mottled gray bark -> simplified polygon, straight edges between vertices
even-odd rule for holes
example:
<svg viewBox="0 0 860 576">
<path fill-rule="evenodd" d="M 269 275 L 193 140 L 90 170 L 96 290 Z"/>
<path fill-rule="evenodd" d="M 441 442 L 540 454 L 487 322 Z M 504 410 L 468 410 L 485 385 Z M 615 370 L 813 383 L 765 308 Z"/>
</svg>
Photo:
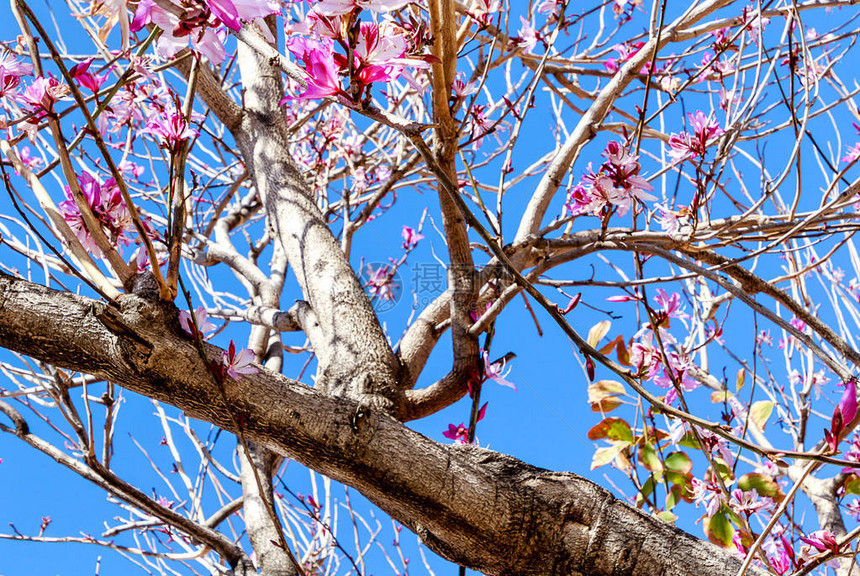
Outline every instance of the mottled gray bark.
<svg viewBox="0 0 860 576">
<path fill-rule="evenodd" d="M 383 403 L 393 412 L 403 412 L 398 404 L 404 396 L 392 388 L 402 369 L 388 342 L 361 284 L 316 204 L 313 190 L 307 183 L 289 152 L 288 128 L 283 112 L 278 103 L 283 94 L 279 70 L 253 51 L 240 43 L 238 53 L 245 92 L 242 121 L 231 130 L 266 209 L 269 223 L 277 240 L 282 246 L 307 302 L 316 317 L 315 329 L 306 331 L 319 362 L 316 384 L 319 389 L 338 395 L 366 399 L 372 403 Z"/>
<path fill-rule="evenodd" d="M 176 406 L 192 416 L 231 430 L 235 421 L 242 421 L 246 438 L 357 489 L 393 517 L 420 535 L 429 547 L 445 557 L 488 574 L 689 575 L 734 575 L 740 564 L 738 557 L 670 526 L 614 498 L 608 491 L 576 475 L 535 468 L 508 456 L 480 448 L 441 445 L 409 429 L 383 411 L 347 398 L 334 398 L 262 368 L 257 375 L 224 383 L 224 398 L 190 340 L 178 329 L 175 307 L 131 295 L 122 297 L 119 310 L 88 298 L 60 292 L 0 273 L 0 341 L 4 347 L 66 369 L 82 371 L 117 382 L 128 389 Z M 222 351 L 205 345 L 210 361 L 217 361 Z"/>
</svg>

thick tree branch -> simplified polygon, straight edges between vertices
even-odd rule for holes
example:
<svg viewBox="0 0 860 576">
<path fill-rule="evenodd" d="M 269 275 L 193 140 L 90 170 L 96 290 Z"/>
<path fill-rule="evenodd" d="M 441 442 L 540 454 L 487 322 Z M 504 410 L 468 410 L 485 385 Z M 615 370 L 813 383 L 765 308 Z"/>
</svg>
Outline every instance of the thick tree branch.
<svg viewBox="0 0 860 576">
<path fill-rule="evenodd" d="M 147 302 L 134 295 L 121 297 L 121 312 L 84 297 L 55 291 L 0 273 L 0 339 L 9 349 L 67 369 L 85 371 L 184 410 L 190 415 L 230 430 L 240 414 L 246 437 L 357 489 L 391 515 L 419 534 L 429 547 L 448 558 L 489 574 L 587 574 L 591 575 L 662 574 L 733 575 L 741 562 L 733 554 L 697 539 L 615 499 L 608 491 L 572 474 L 551 472 L 533 467 L 503 455 L 475 447 L 442 446 L 407 428 L 386 414 L 346 399 L 327 396 L 265 369 L 240 381 L 225 381 L 224 402 L 192 343 L 178 331 L 173 305 Z M 206 346 L 211 362 L 220 358 L 220 350 Z"/>
</svg>

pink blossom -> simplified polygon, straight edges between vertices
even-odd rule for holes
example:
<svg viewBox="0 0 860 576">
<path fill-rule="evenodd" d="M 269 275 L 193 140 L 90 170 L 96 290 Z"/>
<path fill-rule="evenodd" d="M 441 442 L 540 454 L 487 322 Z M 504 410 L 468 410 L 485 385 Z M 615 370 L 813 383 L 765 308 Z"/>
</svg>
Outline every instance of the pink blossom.
<svg viewBox="0 0 860 576">
<path fill-rule="evenodd" d="M 468 444 L 468 434 L 469 430 L 462 421 L 459 425 L 451 424 L 448 425 L 448 430 L 442 432 L 443 436 L 454 441 L 459 444 Z M 476 421 L 479 422 L 484 419 L 488 403 L 486 401 L 483 406 L 479 410 Z"/>
<path fill-rule="evenodd" d="M 425 69 L 430 67 L 426 57 L 407 55 L 408 41 L 400 28 L 386 21 L 379 25 L 372 22 L 362 22 L 359 29 L 358 40 L 354 53 L 357 60 L 355 75 L 359 82 L 355 90 L 356 95 L 362 94 L 366 87 L 375 82 L 388 82 L 403 75 L 406 67 L 413 69 Z M 339 63 L 342 70 L 347 68 L 345 59 L 337 53 L 334 60 Z"/>
<path fill-rule="evenodd" d="M 806 329 L 806 323 L 798 318 L 795 317 L 790 320 L 790 325 L 796 329 L 799 332 L 803 333 Z"/>
<path fill-rule="evenodd" d="M 768 557 L 772 567 L 776 570 L 779 575 L 785 574 L 791 570 L 793 566 L 793 561 L 794 553 L 790 544 L 786 541 L 784 537 L 781 537 L 782 543 L 781 545 L 776 545 L 773 554 Z"/>
<path fill-rule="evenodd" d="M 148 117 L 146 125 L 143 131 L 157 137 L 160 141 L 160 145 L 164 148 L 175 151 L 183 141 L 196 137 L 199 132 L 189 126 L 183 114 L 172 106 L 161 112 L 154 112 Z"/>
<path fill-rule="evenodd" d="M 394 290 L 398 287 L 394 280 L 394 269 L 387 265 L 374 269 L 372 265 L 367 264 L 367 274 L 369 278 L 366 285 L 372 297 L 376 297 L 384 301 L 393 300 L 397 297 Z"/>
<path fill-rule="evenodd" d="M 771 497 L 761 497 L 755 489 L 746 491 L 736 488 L 731 493 L 733 498 L 729 503 L 732 509 L 749 517 L 751 515 L 758 512 L 771 510 L 775 504 Z"/>
<path fill-rule="evenodd" d="M 163 31 L 156 43 L 156 52 L 163 58 L 170 59 L 181 50 L 187 47 L 190 39 L 192 47 L 215 63 L 220 63 L 225 59 L 226 55 L 222 40 L 208 24 L 203 15 L 194 20 L 186 20 L 180 21 L 177 16 L 159 6 L 152 0 L 140 0 L 130 27 L 131 32 L 140 30 L 150 23 L 157 25 Z"/>
<path fill-rule="evenodd" d="M 849 514 L 854 517 L 855 520 L 860 520 L 860 499 L 854 499 L 847 505 L 847 509 Z"/>
<path fill-rule="evenodd" d="M 91 73 L 87 70 L 95 58 L 90 58 L 76 65 L 69 70 L 70 75 L 82 86 L 90 90 L 96 94 L 109 75 L 96 75 Z"/>
<path fill-rule="evenodd" d="M 20 80 L 21 76 L 30 75 L 34 73 L 31 65 L 21 62 L 11 52 L 3 51 L 0 54 L 0 98 L 6 95 L 6 93 L 16 89 L 20 84 Z"/>
<path fill-rule="evenodd" d="M 422 239 L 424 239 L 424 236 L 410 227 L 403 225 L 402 236 L 404 240 L 403 245 L 403 249 L 409 249 L 415 246 Z"/>
<path fill-rule="evenodd" d="M 860 158 L 860 141 L 854 145 L 854 148 L 849 148 L 845 156 L 841 158 L 841 162 L 848 163 L 853 163 Z"/>
<path fill-rule="evenodd" d="M 298 98 L 303 99 L 312 99 L 345 94 L 341 89 L 332 49 L 331 41 L 317 42 L 306 38 L 292 37 L 287 42 L 287 46 L 291 53 L 305 63 L 305 68 L 308 75 L 307 88 Z M 279 104 L 283 104 L 291 98 L 286 96 Z"/>
<path fill-rule="evenodd" d="M 83 172 L 78 178 L 79 185 L 87 203 L 102 227 L 109 240 L 115 245 L 119 244 L 128 245 L 131 241 L 128 234 L 132 228 L 131 216 L 122 198 L 121 192 L 112 178 L 102 184 L 88 172 Z M 85 224 L 81 213 L 70 189 L 66 186 L 65 191 L 68 199 L 60 203 L 58 207 L 65 220 L 85 249 L 97 257 L 101 257 L 102 253 Z"/>
<path fill-rule="evenodd" d="M 762 16 L 753 6 L 748 6 L 743 8 L 742 13 L 742 25 L 754 43 L 758 45 L 759 39 L 764 29 L 771 19 Z"/>
<path fill-rule="evenodd" d="M 468 429 L 462 421 L 459 425 L 449 424 L 448 426 L 448 430 L 442 432 L 443 436 L 452 440 L 459 444 L 464 444 L 468 443 Z"/>
<path fill-rule="evenodd" d="M 541 14 L 556 14 L 559 12 L 561 0 L 541 0 L 537 7 L 537 12 Z"/>
<path fill-rule="evenodd" d="M 603 154 L 607 159 L 595 174 L 589 165 L 589 173 L 583 177 L 583 183 L 574 189 L 572 193 L 573 204 L 571 207 L 574 214 L 589 212 L 598 215 L 605 210 L 610 210 L 614 207 L 620 216 L 626 215 L 634 201 L 657 200 L 649 193 L 654 187 L 639 174 L 640 166 L 637 156 L 631 155 L 625 146 L 615 141 L 610 141 Z"/>
<path fill-rule="evenodd" d="M 679 294 L 674 291 L 670 297 L 664 289 L 658 288 L 654 300 L 660 308 L 659 313 L 663 314 L 668 318 L 677 318 L 681 319 L 689 317 L 683 310 Z"/>
<path fill-rule="evenodd" d="M 229 28 L 235 31 L 240 31 L 241 24 L 236 6 L 229 0 L 204 0 L 214 15 L 225 25 Z"/>
<path fill-rule="evenodd" d="M 802 541 L 814 547 L 817 551 L 822 552 L 830 551 L 836 554 L 839 554 L 839 546 L 834 534 L 832 532 L 825 530 L 818 530 L 811 533 L 806 537 L 801 537 Z"/>
<path fill-rule="evenodd" d="M 662 230 L 673 238 L 677 236 L 682 226 L 687 221 L 686 214 L 690 209 L 683 207 L 681 211 L 671 210 L 661 204 L 656 206 L 660 214 L 656 218 L 660 225 Z"/>
<path fill-rule="evenodd" d="M 670 155 L 679 160 L 704 156 L 708 145 L 711 140 L 724 133 L 715 120 L 705 115 L 699 110 L 694 114 L 688 114 L 689 123 L 692 133 L 685 132 L 671 135 L 669 143 L 671 149 Z"/>
<path fill-rule="evenodd" d="M 503 360 L 491 363 L 488 358 L 488 353 L 483 350 L 482 355 L 484 366 L 484 376 L 487 380 L 491 380 L 503 386 L 509 387 L 517 391 L 517 389 L 515 385 L 506 379 L 507 375 L 511 372 L 509 368 L 507 372 L 504 371 L 505 365 L 505 361 Z"/>
<path fill-rule="evenodd" d="M 325 16 L 345 15 L 357 9 L 366 9 L 377 12 L 389 11 L 399 9 L 407 4 L 412 0 L 320 0 L 313 5 L 314 11 Z"/>
<path fill-rule="evenodd" d="M 832 417 L 830 430 L 824 430 L 825 440 L 835 453 L 842 434 L 856 416 L 858 408 L 856 382 L 855 378 L 850 378 L 845 383 L 845 390 L 838 404 L 835 409 Z"/>
<path fill-rule="evenodd" d="M 252 375 L 257 373 L 257 368 L 251 365 L 255 358 L 254 352 L 249 349 L 243 349 L 237 352 L 235 344 L 231 339 L 228 349 L 222 353 L 222 364 L 227 375 L 236 380 L 240 379 L 240 375 Z"/>
<path fill-rule="evenodd" d="M 734 458 L 727 441 L 708 430 L 702 429 L 697 427 L 698 433 L 704 447 L 706 449 L 711 452 L 716 451 L 727 465 L 730 467 L 734 466 Z"/>
<path fill-rule="evenodd" d="M 69 87 L 52 77 L 45 77 L 41 76 L 34 79 L 34 80 L 19 97 L 19 101 L 31 110 L 38 112 L 52 112 L 55 103 L 69 94 Z"/>
<path fill-rule="evenodd" d="M 216 325 L 209 321 L 207 313 L 203 306 L 199 306 L 194 310 L 192 322 L 192 315 L 186 310 L 180 310 L 179 315 L 179 323 L 183 330 L 189 334 L 194 335 L 196 331 L 200 337 L 204 339 L 204 333 L 216 330 Z"/>
<path fill-rule="evenodd" d="M 492 21 L 494 14 L 499 11 L 499 0 L 478 0 L 472 3 L 472 12 L 468 15 L 480 25 L 485 26 L 489 25 Z"/>
<path fill-rule="evenodd" d="M 24 165 L 30 170 L 37 168 L 43 163 L 43 159 L 33 156 L 32 155 L 31 150 L 28 146 L 24 146 L 19 153 L 19 158 Z"/>
<path fill-rule="evenodd" d="M 458 74 L 452 85 L 452 95 L 455 100 L 458 100 L 475 93 L 477 90 L 477 85 L 473 82 L 465 83 L 462 78 L 463 78 L 462 72 Z"/>
<path fill-rule="evenodd" d="M 662 362 L 659 352 L 652 344 L 652 333 L 649 332 L 641 341 L 635 342 L 630 346 L 629 359 L 632 366 L 636 367 L 639 374 L 645 374 L 650 378 L 655 374 Z"/>
<path fill-rule="evenodd" d="M 691 478 L 692 488 L 692 493 L 697 509 L 700 503 L 705 505 L 706 513 L 709 518 L 718 512 L 724 500 L 723 494 L 718 486 L 710 481 L 701 481 L 696 478 Z"/>
<path fill-rule="evenodd" d="M 617 58 L 611 57 L 606 60 L 604 67 L 608 72 L 616 72 L 621 66 L 621 65 L 629 60 L 644 46 L 644 42 L 638 41 L 640 42 L 627 43 L 615 45 L 613 49 L 619 54 Z M 647 73 L 647 64 L 640 72 Z"/>
<path fill-rule="evenodd" d="M 521 26 L 518 32 L 519 36 L 517 43 L 527 53 L 532 53 L 537 43 L 540 39 L 540 35 L 531 24 L 530 21 L 521 16 L 520 15 Z"/>
</svg>

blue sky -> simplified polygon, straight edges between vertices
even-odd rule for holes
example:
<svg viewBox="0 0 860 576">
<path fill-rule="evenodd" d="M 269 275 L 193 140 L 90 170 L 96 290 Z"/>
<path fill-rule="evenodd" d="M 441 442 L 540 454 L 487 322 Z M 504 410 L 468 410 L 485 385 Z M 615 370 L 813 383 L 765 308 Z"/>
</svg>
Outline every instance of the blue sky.
<svg viewBox="0 0 860 576">
<path fill-rule="evenodd" d="M 601 419 L 586 404 L 587 379 L 581 367 L 579 354 L 544 311 L 532 303 L 543 336 L 539 336 L 535 322 L 518 295 L 497 322 L 491 358 L 514 352 L 508 379 L 517 385 L 518 392 L 488 382 L 481 397 L 489 402 L 487 417 L 478 425 L 479 444 L 547 469 L 572 471 L 610 488 L 610 480 L 628 496 L 635 494 L 623 476 L 606 467 L 589 470 L 595 445 L 585 433 Z M 0 437 L 0 532 L 6 532 L 8 523 L 24 534 L 37 534 L 42 516 L 53 518 L 46 536 L 100 535 L 120 510 L 105 498 L 105 493 L 7 434 Z M 384 263 L 402 253 L 400 233 L 403 225 L 416 226 L 425 206 L 429 210 L 423 231 L 425 237 L 399 272 L 401 286 L 399 302 L 379 315 L 393 342 L 399 338 L 412 312 L 413 292 L 421 303 L 439 294 L 435 273 L 444 276 L 437 259 L 446 260 L 435 191 L 419 186 L 400 193 L 394 207 L 356 235 L 353 264 L 356 269 L 369 263 Z M 165 482 L 154 472 L 151 463 L 161 468 L 170 480 L 171 456 L 160 442 L 162 434 L 150 400 L 125 391 L 116 435 L 115 469 L 148 493 L 173 499 Z M 31 544 L 0 539 L 0 576 L 135 573 L 138 569 L 116 553 L 82 544 Z M 607 290 L 585 289 L 583 301 L 567 318 L 583 335 L 598 321 L 613 317 L 612 337 L 621 332 L 628 339 L 638 328 L 634 305 L 606 303 Z M 514 163 L 515 171 L 529 165 L 541 153 L 556 127 L 548 109 L 539 107 L 530 114 Z M 448 424 L 469 421 L 469 399 L 465 399 L 441 412 L 409 425 L 439 442 L 449 442 L 442 435 Z M 512 190 L 505 198 L 504 232 L 507 239 L 514 236 L 520 214 L 537 180 L 533 177 Z M 451 365 L 450 338 L 446 335 L 438 345 L 418 384 L 426 386 L 447 373 Z M 559 277 L 619 279 L 606 264 L 595 258 L 561 267 Z M 732 340 L 752 344 L 756 328 L 751 314 L 736 303 L 731 309 Z M 353 505 L 367 518 L 379 518 L 384 530 L 378 541 L 386 545 L 395 537 L 389 521 L 353 491 Z M 292 462 L 284 473 L 285 484 L 296 493 L 307 494 L 311 489 L 306 471 Z M 412 573 L 425 573 L 412 534 L 401 535 Z M 233 325 L 215 338 L 214 343 L 225 347 L 231 338 L 240 343 L 248 339 L 248 325 Z M 712 358 L 718 377 L 732 381 L 738 365 L 718 352 Z M 605 136 L 590 145 L 573 171 L 578 178 L 588 161 L 599 162 Z M 693 524 L 702 512 L 688 507 L 677 524 L 699 536 L 702 528 Z M 234 441 L 229 434 L 220 434 L 214 449 L 229 464 Z M 298 377 L 306 357 L 286 355 L 284 375 Z M 392 569 L 380 553 L 370 557 L 370 574 L 390 574 Z M 693 400 L 712 420 L 719 417 L 719 406 L 711 406 L 705 394 Z M 629 270 L 632 258 L 623 252 L 598 255 Z M 0 38 L 9 39 L 18 33 L 10 19 L 0 21 Z M 430 560 L 436 573 L 453 575 L 455 568 L 440 559 Z M 299 296 L 295 283 L 290 281 L 283 297 L 285 307 Z M 199 422 L 193 426 L 202 438 L 214 438 L 217 432 Z M 4 265 L 25 267 L 23 261 L 1 251 Z M 9 198 L 0 193 L 0 214 L 10 214 Z M 30 418 L 36 433 L 52 435 L 47 426 Z M 351 550 L 348 523 L 342 513 L 345 544 Z M 763 154 L 785 153 L 777 140 Z M 596 218 L 585 218 L 576 226 L 599 227 Z M 227 274 L 212 277 L 225 285 L 235 282 Z M 549 213 L 559 213 L 563 202 L 560 194 Z M 286 343 L 301 344 L 303 336 L 287 335 Z M 554 291 L 543 290 L 562 305 L 566 300 Z M 206 503 L 208 514 L 218 508 L 213 499 Z M 662 286 L 669 291 L 681 290 L 675 282 Z M 58 199 L 62 192 L 56 185 L 48 191 Z M 332 495 L 342 500 L 344 491 L 337 487 Z M 757 174 L 753 174 L 748 185 L 755 191 Z M 597 379 L 611 376 L 598 368 Z M 90 393 L 96 396 L 103 390 L 99 384 Z M 178 411 L 167 408 L 169 414 L 179 417 Z M 779 266 L 775 257 L 767 265 Z M 568 130 L 577 119 L 571 115 Z M 307 383 L 312 369 L 304 372 Z M 189 451 L 189 463 L 197 458 Z M 0 359 L 10 356 L 0 350 Z"/>
</svg>

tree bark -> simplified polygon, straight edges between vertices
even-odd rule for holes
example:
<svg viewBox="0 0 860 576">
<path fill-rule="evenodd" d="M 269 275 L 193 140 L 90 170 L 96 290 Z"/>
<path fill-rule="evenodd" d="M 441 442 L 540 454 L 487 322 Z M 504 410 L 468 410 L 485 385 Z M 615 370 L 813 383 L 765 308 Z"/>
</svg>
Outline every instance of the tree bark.
<svg viewBox="0 0 860 576">
<path fill-rule="evenodd" d="M 188 337 L 178 329 L 175 306 L 128 295 L 120 297 L 118 309 L 85 297 L 57 291 L 0 273 L 0 342 L 8 349 L 66 369 L 89 373 L 183 410 L 188 414 L 232 431 L 235 422 L 241 422 L 245 437 L 356 489 L 398 521 L 417 533 L 429 548 L 451 560 L 488 574 L 689 575 L 735 575 L 740 565 L 739 557 L 660 521 L 614 498 L 608 491 L 574 474 L 539 469 L 502 454 L 474 446 L 443 446 L 413 431 L 381 410 L 346 398 L 334 398 L 260 367 L 259 374 L 225 382 L 222 392 Z M 206 344 L 207 360 L 218 363 L 222 351 Z"/>
</svg>

